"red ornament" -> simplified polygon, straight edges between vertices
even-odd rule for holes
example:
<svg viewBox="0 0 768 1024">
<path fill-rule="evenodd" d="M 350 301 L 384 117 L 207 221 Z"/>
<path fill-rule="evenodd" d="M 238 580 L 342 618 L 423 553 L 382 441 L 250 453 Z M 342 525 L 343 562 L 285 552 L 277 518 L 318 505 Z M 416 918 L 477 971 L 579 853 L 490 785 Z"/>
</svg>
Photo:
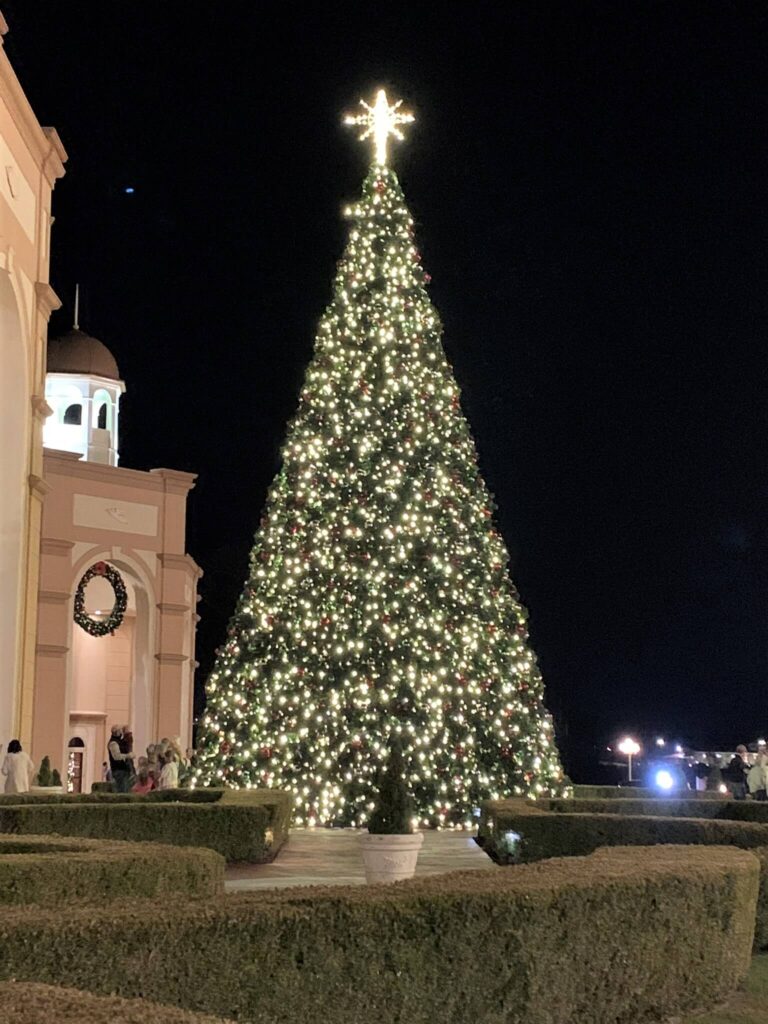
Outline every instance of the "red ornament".
<svg viewBox="0 0 768 1024">
<path fill-rule="evenodd" d="M 95 563 L 93 567 L 95 574 L 101 576 L 105 575 L 107 570 L 107 563 L 103 561 L 98 561 L 100 562 Z"/>
<path fill-rule="evenodd" d="M 229 742 L 223 741 L 219 747 L 219 752 L 226 755 L 230 752 L 231 746 Z"/>
<path fill-rule="evenodd" d="M 431 283 L 432 278 L 430 274 L 429 273 L 425 273 L 423 277 L 424 282 L 427 284 Z"/>
<path fill-rule="evenodd" d="M 374 186 L 375 190 L 380 194 L 384 193 L 387 187 L 384 181 L 378 179 Z"/>
</svg>

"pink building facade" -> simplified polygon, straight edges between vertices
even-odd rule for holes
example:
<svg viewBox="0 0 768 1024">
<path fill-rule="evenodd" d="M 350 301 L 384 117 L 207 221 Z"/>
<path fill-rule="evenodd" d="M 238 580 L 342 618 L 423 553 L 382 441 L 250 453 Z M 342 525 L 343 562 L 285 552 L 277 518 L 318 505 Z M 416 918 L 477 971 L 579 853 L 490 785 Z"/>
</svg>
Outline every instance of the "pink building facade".
<svg viewBox="0 0 768 1024">
<path fill-rule="evenodd" d="M 43 474 L 46 490 L 43 507 L 35 681 L 31 754 L 36 763 L 47 754 L 72 791 L 86 791 L 101 778 L 111 724 L 129 725 L 137 753 L 163 737 L 178 737 L 185 748 L 192 739 L 197 586 L 202 571 L 185 551 L 186 501 L 196 476 L 163 468 L 145 472 L 117 466 L 117 416 L 107 418 L 100 399 L 95 404 L 83 383 L 96 376 L 100 387 L 120 380 L 114 360 L 101 343 L 79 332 L 49 347 L 49 388 L 56 421 L 56 397 L 66 385 L 73 388 L 65 394 L 69 421 L 73 451 L 44 450 Z M 118 572 L 127 592 L 127 609 L 118 629 L 103 636 L 93 636 L 74 620 L 75 594 L 86 571 L 102 562 Z M 103 622 L 112 610 L 116 596 L 107 578 L 98 575 L 83 587 L 85 611 L 95 622 Z M 111 433 L 102 447 L 107 454 L 96 461 L 77 430 L 100 420 Z M 76 387 L 80 387 L 82 409 L 77 410 Z M 67 430 L 59 429 L 56 438 L 68 440 Z"/>
</svg>

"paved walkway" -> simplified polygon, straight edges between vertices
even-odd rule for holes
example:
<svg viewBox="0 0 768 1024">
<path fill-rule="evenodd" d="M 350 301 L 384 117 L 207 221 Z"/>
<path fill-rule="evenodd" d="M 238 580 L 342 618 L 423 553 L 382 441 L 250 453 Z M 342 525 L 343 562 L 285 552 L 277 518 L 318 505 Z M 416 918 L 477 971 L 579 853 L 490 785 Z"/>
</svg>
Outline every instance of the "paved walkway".
<svg viewBox="0 0 768 1024">
<path fill-rule="evenodd" d="M 237 891 L 317 885 L 359 885 L 365 883 L 362 859 L 358 844 L 360 832 L 352 829 L 292 829 L 289 840 L 272 864 L 233 866 L 226 870 L 226 890 Z M 476 844 L 468 832 L 426 831 L 416 870 L 416 876 L 445 873 L 450 871 L 471 869 L 496 870 L 495 866 Z"/>
</svg>

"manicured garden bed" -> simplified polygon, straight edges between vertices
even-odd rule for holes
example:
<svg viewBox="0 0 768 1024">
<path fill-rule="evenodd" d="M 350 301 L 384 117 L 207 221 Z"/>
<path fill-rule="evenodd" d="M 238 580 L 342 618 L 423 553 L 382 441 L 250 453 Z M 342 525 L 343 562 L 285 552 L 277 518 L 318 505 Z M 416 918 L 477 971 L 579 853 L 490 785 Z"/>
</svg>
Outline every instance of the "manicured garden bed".
<svg viewBox="0 0 768 1024">
<path fill-rule="evenodd" d="M 584 858 L 567 858 L 511 868 L 428 877 L 392 886 L 271 891 L 232 895 L 216 901 L 134 901 L 107 914 L 75 905 L 65 910 L 9 907 L 0 918 L 0 978 L 61 984 L 98 993 L 134 997 L 257 1024 L 285 1024 L 318 1019 L 327 1024 L 346 1024 L 361 1017 L 382 1024 L 432 1024 L 436 1021 L 539 1024 L 641 1022 L 722 1001 L 743 981 L 748 969 L 758 885 L 758 864 L 750 854 L 736 849 L 660 847 L 645 850 L 609 849 Z"/>
<path fill-rule="evenodd" d="M 635 815 L 668 815 L 678 817 L 713 818 L 718 819 L 768 823 L 768 802 L 741 801 L 719 798 L 704 799 L 687 796 L 682 798 L 664 798 L 642 799 L 631 797 L 616 797 L 609 799 L 542 799 L 535 803 L 543 809 L 572 814 L 577 813 L 626 814 Z"/>
<path fill-rule="evenodd" d="M 159 791 L 146 797 L 110 794 L 22 796 L 0 798 L 0 832 L 33 835 L 51 834 L 211 848 L 230 862 L 264 862 L 273 859 L 287 838 L 292 806 L 291 794 L 280 791 L 250 790 L 182 790 Z"/>
<path fill-rule="evenodd" d="M 52 836 L 0 835 L 0 904 L 37 904 L 55 906 L 80 901 L 100 905 L 112 900 L 139 897 L 162 897 L 175 893 L 187 897 L 212 897 L 223 893 L 224 859 L 210 849 L 180 849 L 167 846 Z"/>
<path fill-rule="evenodd" d="M 732 846 L 750 850 L 760 861 L 761 875 L 755 934 L 755 949 L 768 949 L 768 824 L 714 819 L 604 813 L 567 813 L 541 810 L 541 802 L 532 803 L 517 799 L 502 801 L 488 801 L 482 806 L 478 842 L 494 861 L 501 864 L 529 863 L 553 857 L 586 855 L 602 847 L 625 846 L 685 845 Z"/>
</svg>

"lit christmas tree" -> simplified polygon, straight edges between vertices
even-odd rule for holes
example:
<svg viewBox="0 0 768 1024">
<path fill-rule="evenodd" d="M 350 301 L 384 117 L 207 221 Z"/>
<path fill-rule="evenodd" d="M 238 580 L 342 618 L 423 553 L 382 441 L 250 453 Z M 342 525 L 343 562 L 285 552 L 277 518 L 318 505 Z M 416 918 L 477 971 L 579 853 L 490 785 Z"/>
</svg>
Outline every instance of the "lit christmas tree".
<svg viewBox="0 0 768 1024">
<path fill-rule="evenodd" d="M 407 781 L 422 825 L 469 824 L 478 801 L 489 796 L 563 793 L 563 777 L 536 659 L 527 644 L 526 613 L 507 574 L 508 553 L 492 519 L 492 500 L 479 472 L 476 453 L 451 370 L 442 348 L 440 320 L 428 297 L 410 217 L 397 177 L 386 164 L 386 140 L 413 117 L 388 104 L 383 89 L 363 115 L 346 118 L 374 138 L 375 156 L 358 203 L 345 212 L 351 223 L 348 246 L 336 274 L 333 299 L 320 322 L 315 350 L 251 555 L 250 573 L 207 686 L 207 709 L 202 722 L 200 782 L 291 789 L 296 797 L 297 823 L 364 824 L 371 808 L 373 783 L 386 758 L 388 736 L 397 731 L 404 742 Z"/>
</svg>

